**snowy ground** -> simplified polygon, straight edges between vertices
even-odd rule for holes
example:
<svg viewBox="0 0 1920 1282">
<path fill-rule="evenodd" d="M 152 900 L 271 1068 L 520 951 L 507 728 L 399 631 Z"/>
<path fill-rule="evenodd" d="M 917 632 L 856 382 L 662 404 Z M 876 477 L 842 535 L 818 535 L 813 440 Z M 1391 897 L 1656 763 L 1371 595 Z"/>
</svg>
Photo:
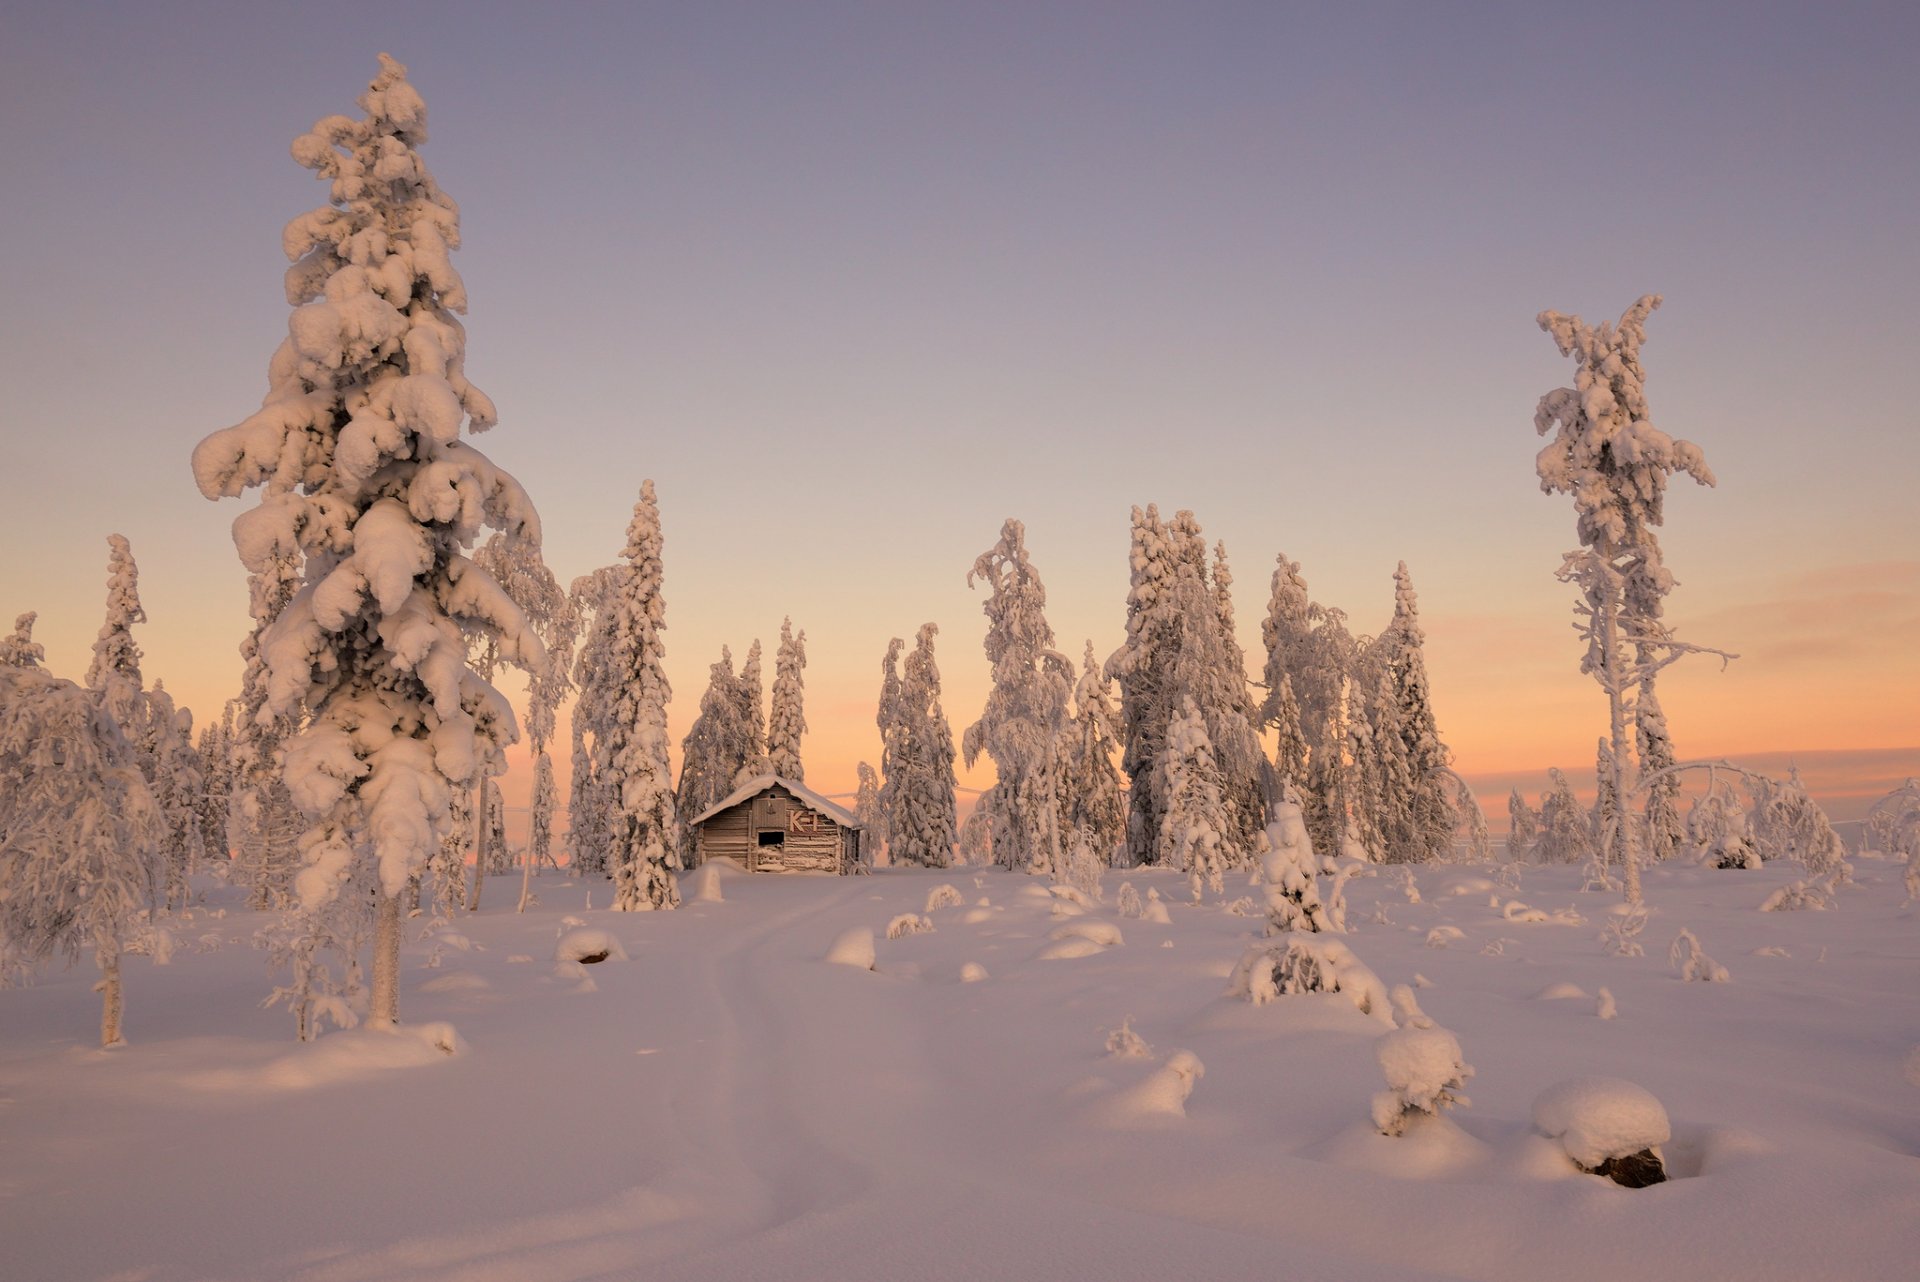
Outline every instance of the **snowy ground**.
<svg viewBox="0 0 1920 1282">
<path fill-rule="evenodd" d="M 338 1033 L 299 1047 L 284 1011 L 258 1009 L 269 978 L 249 940 L 258 922 L 216 889 L 169 966 L 129 969 L 126 1050 L 93 1050 L 97 1005 L 82 967 L 0 995 L 0 1274 L 10 1278 L 417 1280 L 1001 1278 L 1897 1278 L 1920 1263 L 1920 910 L 1903 905 L 1898 866 L 1865 859 L 1836 910 L 1761 914 L 1758 904 L 1798 870 L 1660 869 L 1649 877 L 1644 957 L 1605 956 L 1596 936 L 1612 896 L 1580 893 L 1572 870 L 1527 869 L 1515 888 L 1476 868 L 1420 869 L 1415 903 L 1394 869 L 1349 885 L 1349 946 L 1388 984 L 1426 979 L 1418 998 L 1475 1065 L 1470 1107 L 1387 1140 L 1368 1123 L 1381 1025 L 1338 995 L 1287 997 L 1259 1007 L 1225 997 L 1231 966 L 1258 937 L 1263 919 L 1187 903 L 1182 882 L 1162 873 L 1128 874 L 1169 901 L 1169 924 L 1117 917 L 1115 873 L 1087 917 L 1057 919 L 1044 884 L 1006 873 L 885 871 L 870 878 L 722 875 L 723 899 L 652 916 L 607 913 L 608 887 L 544 879 L 539 910 L 516 917 L 509 878 L 488 887 L 490 908 L 407 950 L 402 1037 Z M 1577 1172 L 1529 1123 L 1533 1098 L 1559 1079 L 1598 1072 L 1649 1088 L 1672 1117 L 1671 1183 L 1634 1192 Z M 629 957 L 557 975 L 554 951 L 566 916 L 611 933 Z M 1666 953 L 1682 926 L 1732 975 L 1729 983 L 1681 982 Z M 1183 1049 L 1205 1065 L 1181 1116 L 1146 1080 Z M 823 961 L 837 936 L 862 926 L 876 933 L 877 972 Z M 935 930 L 888 941 L 885 928 L 944 884 L 964 902 L 928 912 Z M 1124 942 L 1073 944 L 1042 960 L 1067 921 L 1113 922 Z M 1127 1016 L 1154 1049 L 1150 1058 L 1108 1057 L 1107 1034 Z M 1510 900 L 1584 920 L 1516 921 Z M 434 1047 L 436 1020 L 458 1028 L 458 1055 Z M 1617 1018 L 1596 1015 L 1600 987 L 1614 995 Z"/>
</svg>

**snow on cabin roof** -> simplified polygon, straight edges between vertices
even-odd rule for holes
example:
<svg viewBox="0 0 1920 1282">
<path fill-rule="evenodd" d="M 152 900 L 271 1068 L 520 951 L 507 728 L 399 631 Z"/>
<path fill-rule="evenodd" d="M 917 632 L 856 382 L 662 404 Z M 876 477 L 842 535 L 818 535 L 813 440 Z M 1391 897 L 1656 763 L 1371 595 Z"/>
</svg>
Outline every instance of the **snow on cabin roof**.
<svg viewBox="0 0 1920 1282">
<path fill-rule="evenodd" d="M 831 820 L 843 828 L 856 830 L 864 827 L 852 813 L 796 782 L 774 774 L 765 774 L 752 779 L 690 821 L 689 826 L 697 825 L 719 813 L 743 802 L 776 785 L 786 790 L 810 809 Z"/>
</svg>

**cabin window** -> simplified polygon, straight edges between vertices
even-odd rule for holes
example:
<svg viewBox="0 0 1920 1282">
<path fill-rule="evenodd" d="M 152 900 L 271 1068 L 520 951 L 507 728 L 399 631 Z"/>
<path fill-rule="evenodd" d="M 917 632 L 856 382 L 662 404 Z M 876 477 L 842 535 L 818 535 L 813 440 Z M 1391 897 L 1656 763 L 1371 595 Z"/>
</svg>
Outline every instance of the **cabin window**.
<svg viewBox="0 0 1920 1282">
<path fill-rule="evenodd" d="M 762 848 L 784 846 L 784 833 L 776 830 L 770 831 L 762 830 L 757 835 L 757 845 Z"/>
</svg>

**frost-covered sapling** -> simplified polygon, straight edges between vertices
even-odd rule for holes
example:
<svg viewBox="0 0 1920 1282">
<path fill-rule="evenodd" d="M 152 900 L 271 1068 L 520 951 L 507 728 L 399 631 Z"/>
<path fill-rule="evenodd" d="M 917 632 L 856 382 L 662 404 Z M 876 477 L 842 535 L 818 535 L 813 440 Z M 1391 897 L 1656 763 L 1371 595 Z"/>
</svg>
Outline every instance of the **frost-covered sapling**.
<svg viewBox="0 0 1920 1282">
<path fill-rule="evenodd" d="M 1261 1005 L 1281 996 L 1314 992 L 1345 993 L 1360 1011 L 1388 1023 L 1392 1020 L 1390 995 L 1384 984 L 1339 940 L 1291 932 L 1280 942 L 1256 946 L 1243 955 L 1231 976 L 1228 995 Z"/>
<path fill-rule="evenodd" d="M 1143 911 L 1142 899 L 1136 889 L 1130 881 L 1121 883 L 1116 896 L 1116 910 L 1121 917 L 1136 919 L 1141 918 Z"/>
<path fill-rule="evenodd" d="M 1729 972 L 1708 956 L 1690 930 L 1682 928 L 1670 946 L 1669 959 L 1680 979 L 1688 981 L 1715 982 L 1728 982 Z"/>
<path fill-rule="evenodd" d="M 153 905 L 165 822 L 140 770 L 137 753 L 109 708 L 109 693 L 84 689 L 36 667 L 0 665 L 0 888 L 0 939 L 26 964 L 37 964 L 58 953 L 70 960 L 89 947 L 102 976 L 101 1046 L 121 1044 L 121 957 L 134 930 Z"/>
<path fill-rule="evenodd" d="M 1106 863 L 1096 852 L 1088 828 L 1076 829 L 1073 843 L 1060 878 L 1061 882 L 1074 890 L 1091 905 L 1103 901 L 1101 882 Z"/>
<path fill-rule="evenodd" d="M 1153 1049 L 1131 1026 L 1131 1015 L 1127 1015 L 1119 1027 L 1109 1031 L 1105 1046 L 1106 1053 L 1109 1057 L 1122 1058 L 1152 1058 Z"/>
<path fill-rule="evenodd" d="M 1436 1116 L 1447 1107 L 1471 1105 L 1461 1089 L 1475 1071 L 1465 1063 L 1456 1035 L 1438 1025 L 1420 1009 L 1411 989 L 1404 984 L 1393 987 L 1391 1000 L 1396 1028 L 1375 1041 L 1375 1054 L 1389 1088 L 1373 1097 L 1370 1113 L 1375 1126 L 1386 1136 L 1402 1136 L 1410 1122 L 1421 1116 Z"/>
<path fill-rule="evenodd" d="M 1708 790 L 1693 802 L 1686 819 L 1686 831 L 1696 859 L 1719 869 L 1756 869 L 1762 866 L 1761 854 L 1754 841 L 1749 817 L 1727 780 L 1716 778 L 1710 782 Z"/>
<path fill-rule="evenodd" d="M 1320 932 L 1334 929 L 1320 898 L 1315 872 L 1317 865 L 1299 803 L 1290 796 L 1274 805 L 1271 819 L 1261 839 L 1266 849 L 1260 854 L 1268 920 L 1267 934 L 1276 934 L 1291 931 Z"/>
<path fill-rule="evenodd" d="M 913 935 L 930 933 L 935 929 L 933 924 L 925 915 L 908 913 L 898 915 L 891 919 L 886 930 L 886 939 L 894 940 Z"/>
<path fill-rule="evenodd" d="M 1610 909 L 1600 939 L 1605 955 L 1623 957 L 1638 957 L 1644 955 L 1644 947 L 1637 939 L 1648 923 L 1648 913 L 1643 906 L 1621 904 Z"/>
</svg>

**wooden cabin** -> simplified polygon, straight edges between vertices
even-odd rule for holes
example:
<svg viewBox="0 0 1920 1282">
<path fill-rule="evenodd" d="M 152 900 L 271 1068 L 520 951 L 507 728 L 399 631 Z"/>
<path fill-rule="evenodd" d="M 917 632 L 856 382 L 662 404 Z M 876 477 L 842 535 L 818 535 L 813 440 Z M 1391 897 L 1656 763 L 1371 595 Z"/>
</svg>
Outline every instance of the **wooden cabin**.
<svg viewBox="0 0 1920 1282">
<path fill-rule="evenodd" d="M 813 871 L 848 873 L 858 869 L 861 824 L 850 812 L 793 781 L 771 774 L 753 779 L 691 821 L 698 863 L 717 856 L 733 859 L 748 871 Z"/>
</svg>

